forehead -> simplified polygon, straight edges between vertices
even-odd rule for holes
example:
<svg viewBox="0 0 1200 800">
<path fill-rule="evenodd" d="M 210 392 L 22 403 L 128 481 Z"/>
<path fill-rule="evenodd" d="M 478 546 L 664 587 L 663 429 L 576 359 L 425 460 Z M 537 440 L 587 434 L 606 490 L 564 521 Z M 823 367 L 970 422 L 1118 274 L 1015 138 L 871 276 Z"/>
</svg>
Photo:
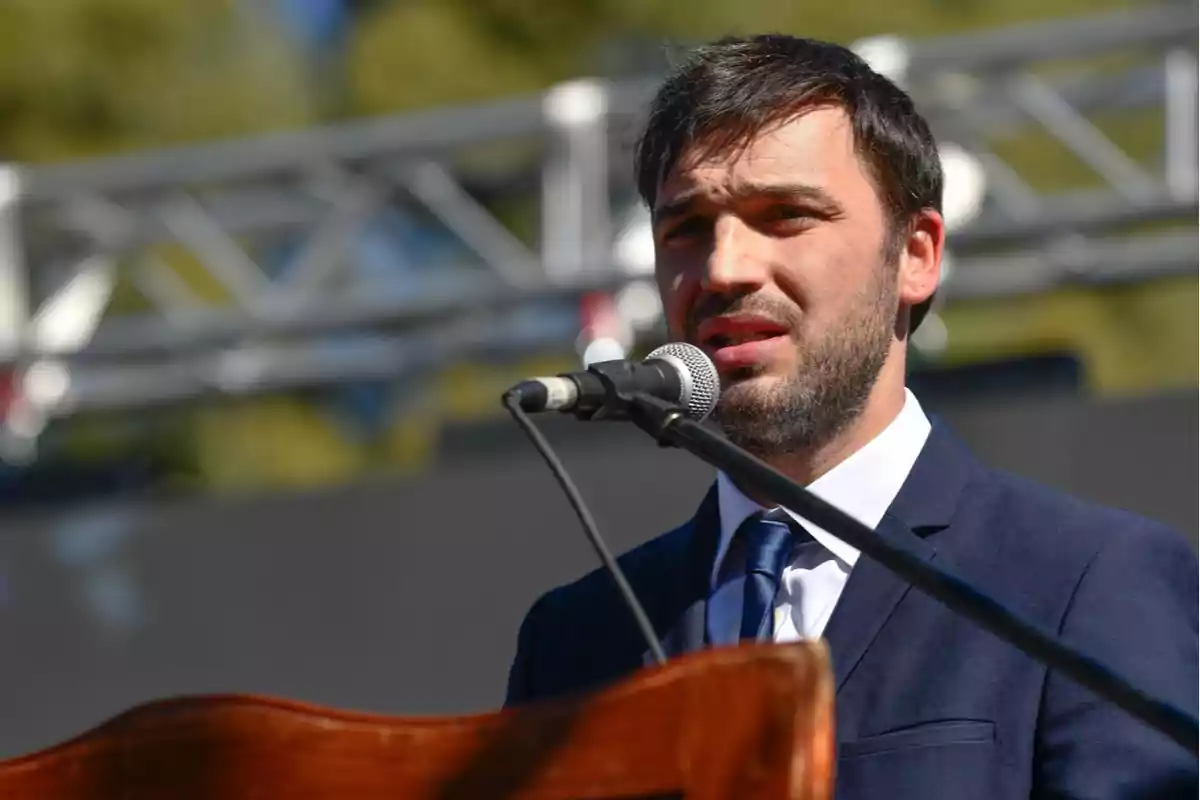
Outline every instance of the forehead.
<svg viewBox="0 0 1200 800">
<path fill-rule="evenodd" d="M 673 196 L 699 189 L 717 194 L 737 192 L 739 187 L 747 185 L 800 184 L 822 189 L 830 194 L 850 202 L 864 197 L 875 198 L 874 185 L 856 149 L 850 118 L 843 109 L 835 107 L 817 107 L 758 132 L 744 147 L 708 152 L 702 142 L 685 150 L 665 178 L 658 193 L 656 206 L 670 201 Z"/>
</svg>

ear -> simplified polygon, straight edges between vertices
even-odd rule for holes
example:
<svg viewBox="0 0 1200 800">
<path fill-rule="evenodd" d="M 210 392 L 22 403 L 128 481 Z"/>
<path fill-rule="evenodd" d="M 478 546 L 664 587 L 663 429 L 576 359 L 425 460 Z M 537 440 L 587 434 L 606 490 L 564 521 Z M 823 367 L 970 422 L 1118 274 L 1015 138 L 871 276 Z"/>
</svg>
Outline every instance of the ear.
<svg viewBox="0 0 1200 800">
<path fill-rule="evenodd" d="M 937 288 L 940 279 L 942 258 L 945 242 L 945 224 L 942 215 L 936 210 L 926 209 L 914 216 L 910 224 L 907 239 L 900 251 L 897 273 L 898 298 L 901 304 L 910 308 L 929 299 Z"/>
</svg>

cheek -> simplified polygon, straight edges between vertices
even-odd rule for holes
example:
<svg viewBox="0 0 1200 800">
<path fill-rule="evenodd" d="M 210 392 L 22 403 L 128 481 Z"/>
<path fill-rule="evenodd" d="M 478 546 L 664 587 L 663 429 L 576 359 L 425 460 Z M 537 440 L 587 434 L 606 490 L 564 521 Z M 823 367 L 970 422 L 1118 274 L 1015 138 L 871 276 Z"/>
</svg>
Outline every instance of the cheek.
<svg viewBox="0 0 1200 800">
<path fill-rule="evenodd" d="M 656 279 L 668 328 L 673 337 L 683 337 L 686 333 L 686 317 L 695 293 L 684 277 L 684 272 L 661 268 L 656 271 Z"/>
<path fill-rule="evenodd" d="M 787 247 L 781 248 L 777 255 L 776 262 L 779 266 L 773 277 L 778 289 L 799 311 L 805 321 L 829 302 L 828 294 L 836 269 L 822 250 L 813 243 L 789 242 Z"/>
<path fill-rule="evenodd" d="M 786 265 L 777 276 L 780 287 L 801 310 L 807 327 L 823 327 L 835 324 L 868 291 L 876 286 L 879 257 L 867 237 L 857 237 L 850 233 L 830 230 L 819 235 L 788 242 L 787 252 L 781 255 L 781 263 Z"/>
</svg>

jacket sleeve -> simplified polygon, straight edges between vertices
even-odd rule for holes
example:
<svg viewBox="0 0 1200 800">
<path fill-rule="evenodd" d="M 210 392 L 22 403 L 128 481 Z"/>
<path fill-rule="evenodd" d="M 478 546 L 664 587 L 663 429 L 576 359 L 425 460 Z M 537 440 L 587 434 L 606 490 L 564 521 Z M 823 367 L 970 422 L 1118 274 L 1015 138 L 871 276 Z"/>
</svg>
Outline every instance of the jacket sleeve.
<svg viewBox="0 0 1200 800">
<path fill-rule="evenodd" d="M 522 621 L 518 634 L 516 653 L 509 672 L 504 708 L 510 707 L 533 700 L 538 695 L 536 648 L 539 624 L 545 597 L 535 602 Z"/>
<path fill-rule="evenodd" d="M 1198 556 L 1182 538 L 1165 528 L 1139 520 L 1135 530 L 1113 538 L 1093 556 L 1078 584 L 1059 631 L 1060 639 L 1104 664 L 1137 687 L 1195 716 L 1198 704 Z M 1046 680 L 1037 733 L 1034 776 L 1035 796 L 1059 798 L 1134 798 L 1197 797 L 1198 787 L 1197 755 L 1060 674 L 1051 672 Z"/>
</svg>

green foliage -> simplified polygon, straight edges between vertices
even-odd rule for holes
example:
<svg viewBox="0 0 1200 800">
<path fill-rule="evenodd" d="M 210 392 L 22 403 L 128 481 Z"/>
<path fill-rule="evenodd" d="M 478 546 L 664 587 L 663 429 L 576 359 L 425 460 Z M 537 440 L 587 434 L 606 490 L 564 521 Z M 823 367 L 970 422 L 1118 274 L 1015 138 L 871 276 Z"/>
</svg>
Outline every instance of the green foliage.
<svg viewBox="0 0 1200 800">
<path fill-rule="evenodd" d="M 295 127 L 312 119 L 293 58 L 265 23 L 221 0 L 8 0 L 0 5 L 0 158 L 30 162 L 54 160 L 180 143 L 274 127 Z"/>
<path fill-rule="evenodd" d="M 847 5 L 760 0 L 580 0 L 399 0 L 380 4 L 358 30 L 350 49 L 352 84 L 363 109 L 371 111 L 402 109 L 436 103 L 472 101 L 542 88 L 549 83 L 587 72 L 628 72 L 621 63 L 606 63 L 602 55 L 615 44 L 626 45 L 620 52 L 649 52 L 648 60 L 660 65 L 682 46 L 728 34 L 779 31 L 845 42 L 880 31 L 922 37 L 1041 19 L 1091 13 L 1131 4 L 1123 0 L 859 0 L 848 10 Z"/>
<path fill-rule="evenodd" d="M 255 0 L 8 0 L 0 5 L 0 158 L 40 162 L 309 124 L 318 99 L 297 58 L 262 11 L 271 4 Z M 363 5 L 346 49 L 349 98 L 339 105 L 342 114 L 385 113 L 430 105 L 474 101 L 534 90 L 580 73 L 642 71 L 644 63 L 664 64 L 677 47 L 729 33 L 778 30 L 845 41 L 884 30 L 919 37 L 1034 19 L 1090 12 L 1128 4 L 1120 0 L 861 0 L 852 6 L 757 0 L 571 0 L 382 0 Z"/>
</svg>

